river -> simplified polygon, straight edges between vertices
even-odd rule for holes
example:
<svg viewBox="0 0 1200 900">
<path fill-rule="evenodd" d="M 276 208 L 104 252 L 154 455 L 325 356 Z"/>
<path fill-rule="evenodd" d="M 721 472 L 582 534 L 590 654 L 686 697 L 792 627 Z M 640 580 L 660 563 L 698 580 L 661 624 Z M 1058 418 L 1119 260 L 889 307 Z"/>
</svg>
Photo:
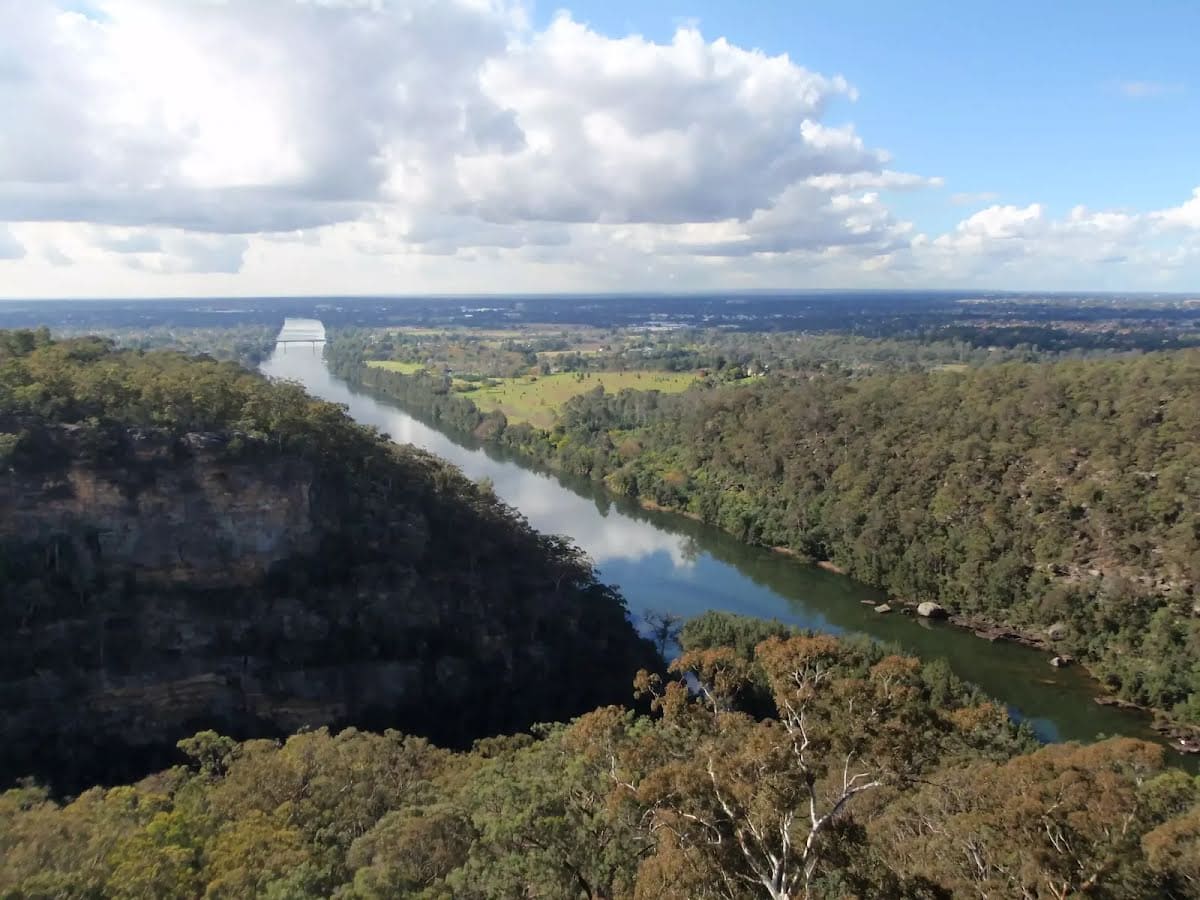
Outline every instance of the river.
<svg viewBox="0 0 1200 900">
<path fill-rule="evenodd" d="M 414 444 L 454 463 L 471 479 L 490 479 L 498 496 L 521 512 L 540 531 L 570 536 L 593 559 L 603 580 L 620 588 L 635 619 L 649 609 L 688 616 L 714 609 L 773 619 L 829 633 L 858 632 L 899 645 L 924 659 L 945 658 L 956 673 L 1007 704 L 1012 715 L 1028 722 L 1043 741 L 1086 740 L 1106 734 L 1158 739 L 1143 716 L 1093 703 L 1099 686 L 1080 668 L 1053 669 L 1045 654 L 1013 644 L 987 642 L 955 627 L 894 614 L 881 616 L 859 601 L 884 602 L 882 593 L 847 578 L 741 542 L 720 530 L 672 513 L 646 511 L 629 502 L 615 500 L 587 482 L 582 484 L 536 472 L 513 460 L 453 438 L 426 425 L 391 404 L 354 389 L 328 372 L 320 344 L 280 344 L 260 368 L 268 376 L 299 381 L 311 394 L 346 406 L 354 420 L 379 428 L 394 440 Z"/>
</svg>

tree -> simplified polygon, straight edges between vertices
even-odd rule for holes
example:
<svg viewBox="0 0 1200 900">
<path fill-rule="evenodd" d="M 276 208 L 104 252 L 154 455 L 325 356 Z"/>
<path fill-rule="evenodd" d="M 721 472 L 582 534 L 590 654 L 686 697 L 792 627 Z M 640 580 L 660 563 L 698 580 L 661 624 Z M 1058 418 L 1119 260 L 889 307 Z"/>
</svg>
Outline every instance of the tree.
<svg viewBox="0 0 1200 900">
<path fill-rule="evenodd" d="M 476 897 L 518 896 L 532 885 L 539 896 L 572 900 L 578 896 L 603 900 L 629 894 L 638 862 L 651 842 L 634 826 L 629 805 L 613 801 L 609 760 L 595 749 L 594 739 L 605 731 L 630 727 L 632 715 L 609 707 L 596 712 L 567 727 L 555 726 L 542 730 L 540 741 L 488 762 L 473 777 L 463 792 L 463 801 L 470 809 L 470 823 L 479 836 L 464 867 L 449 878 L 457 896 Z"/>
<path fill-rule="evenodd" d="M 683 627 L 684 617 L 670 612 L 647 609 L 642 615 L 642 619 L 649 630 L 649 636 L 660 656 L 666 657 L 670 648 L 678 643 L 680 633 Z"/>
<path fill-rule="evenodd" d="M 1156 885 L 1140 851 L 1141 837 L 1157 818 L 1142 785 L 1162 769 L 1163 753 L 1161 747 L 1125 738 L 1088 746 L 1054 745 L 1000 764 L 977 763 L 937 774 L 913 794 L 898 799 L 870 827 L 872 841 L 893 869 L 923 875 L 961 895 L 1065 898 L 1078 895 L 1118 897 L 1155 896 Z M 1169 848 L 1179 846 L 1174 835 L 1161 834 L 1148 842 L 1166 850 L 1158 859 L 1164 868 L 1173 865 Z"/>
<path fill-rule="evenodd" d="M 913 754 L 913 743 L 898 736 L 912 721 L 920 667 L 915 659 L 887 657 L 862 675 L 860 662 L 846 645 L 828 636 L 770 637 L 757 648 L 756 659 L 767 674 L 779 716 L 759 721 L 735 709 L 737 693 L 751 678 L 751 664 L 729 648 L 684 653 L 671 667 L 697 684 L 696 698 L 689 698 L 683 681 L 664 684 L 654 676 L 641 675 L 638 687 L 651 694 L 664 719 L 654 734 L 655 747 L 637 751 L 641 779 L 625 781 L 646 808 L 661 851 L 653 869 L 658 880 L 670 872 L 702 873 L 716 896 L 740 897 L 748 886 L 772 900 L 807 896 L 821 876 L 820 865 L 841 843 L 851 804 L 857 796 L 903 779 L 904 765 Z"/>
</svg>

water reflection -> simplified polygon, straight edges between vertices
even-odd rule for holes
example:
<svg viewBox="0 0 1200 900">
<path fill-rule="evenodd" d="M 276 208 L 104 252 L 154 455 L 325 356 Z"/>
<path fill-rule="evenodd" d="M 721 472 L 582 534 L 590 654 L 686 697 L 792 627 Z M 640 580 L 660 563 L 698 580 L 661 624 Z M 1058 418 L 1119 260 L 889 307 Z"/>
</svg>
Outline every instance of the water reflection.
<svg viewBox="0 0 1200 900">
<path fill-rule="evenodd" d="M 302 342 L 323 343 L 326 338 L 326 332 L 323 323 L 316 319 L 302 318 L 286 318 L 276 339 L 279 344 L 284 344 L 292 342 Z"/>
<path fill-rule="evenodd" d="M 1028 720 L 1043 740 L 1089 739 L 1105 733 L 1154 737 L 1143 718 L 1092 703 L 1096 687 L 1081 669 L 1051 669 L 1045 655 L 1012 645 L 987 643 L 956 629 L 896 615 L 880 616 L 865 604 L 882 602 L 882 594 L 851 580 L 739 542 L 728 534 L 677 515 L 646 511 L 598 492 L 589 484 L 578 484 L 530 470 L 499 453 L 457 441 L 380 400 L 354 390 L 329 374 L 321 354 L 300 346 L 281 345 L 261 369 L 270 376 L 295 380 L 319 397 L 346 405 L 354 419 L 378 428 L 397 440 L 417 445 L 458 465 L 469 478 L 491 478 L 498 496 L 524 514 L 539 531 L 568 535 L 597 562 L 601 578 L 620 587 L 635 617 L 652 608 L 688 616 L 715 608 L 792 623 L 832 633 L 854 631 L 897 644 L 925 658 L 945 658 L 956 672 L 1007 703 L 1013 715 Z"/>
<path fill-rule="evenodd" d="M 696 556 L 690 540 L 614 511 L 600 514 L 594 501 L 563 488 L 555 479 L 508 463 L 497 463 L 482 450 L 465 447 L 403 412 L 350 389 L 344 382 L 331 376 L 320 354 L 292 345 L 281 348 L 261 368 L 269 376 L 299 381 L 314 395 L 347 405 L 356 421 L 375 426 L 397 441 L 420 446 L 456 464 L 470 479 L 491 478 L 498 497 L 522 512 L 535 527 L 543 532 L 569 535 L 605 573 L 605 565 L 621 561 L 637 562 L 657 556 L 678 571 L 692 569 Z"/>
</svg>

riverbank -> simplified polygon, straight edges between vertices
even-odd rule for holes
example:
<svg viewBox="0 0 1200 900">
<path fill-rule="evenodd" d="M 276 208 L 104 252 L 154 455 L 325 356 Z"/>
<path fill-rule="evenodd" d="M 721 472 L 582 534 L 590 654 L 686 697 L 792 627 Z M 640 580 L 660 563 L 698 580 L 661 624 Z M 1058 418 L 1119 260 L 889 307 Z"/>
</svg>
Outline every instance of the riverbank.
<svg viewBox="0 0 1200 900">
<path fill-rule="evenodd" d="M 1169 718 L 1161 718 L 1161 711 L 1108 695 L 1094 697 L 1094 702 L 1098 705 L 1136 712 L 1155 717 L 1155 721 L 1151 724 L 1150 728 L 1168 740 L 1170 746 L 1179 753 L 1196 756 L 1200 756 L 1200 727 L 1178 722 Z"/>
<path fill-rule="evenodd" d="M 1102 681 L 1088 661 L 1062 651 L 1062 639 L 1053 635 L 1054 626 L 1039 630 L 977 615 L 960 614 L 947 606 L 944 621 L 949 625 L 990 643 L 1002 642 L 1022 646 L 1045 655 L 1047 667 L 1078 666 L 1095 685 L 1096 691 L 1092 699 L 1097 705 L 1118 708 L 1152 719 L 1149 728 L 1164 737 L 1175 752 L 1187 755 L 1200 755 L 1200 726 L 1180 721 L 1167 710 L 1139 704 L 1119 698 L 1106 691 Z M 775 545 L 756 545 L 775 553 L 841 576 L 854 577 L 854 573 L 830 560 L 814 560 L 793 548 Z M 645 497 L 637 497 L 637 503 L 644 509 L 665 512 L 703 522 L 703 518 L 694 513 L 664 505 Z M 876 604 L 915 617 L 919 603 L 889 596 L 885 604 Z M 552 458 L 543 463 L 557 471 Z M 592 479 L 595 483 L 606 489 L 603 479 Z"/>
<path fill-rule="evenodd" d="M 1103 682 L 1086 660 L 1082 660 L 1061 651 L 1061 640 L 1052 635 L 1053 626 L 1042 631 L 976 615 L 961 615 L 948 606 L 943 621 L 958 630 L 968 632 L 975 638 L 992 643 L 1006 643 L 1025 647 L 1043 654 L 1048 667 L 1077 666 L 1096 687 L 1092 699 L 1096 705 L 1118 708 L 1151 720 L 1147 727 L 1162 736 L 1173 751 L 1185 755 L 1200 755 L 1200 727 L 1179 721 L 1166 710 L 1142 705 L 1116 697 L 1104 690 Z M 812 560 L 804 554 L 787 546 L 751 545 L 769 550 L 774 553 L 837 575 L 854 578 L 853 573 L 830 560 Z M 667 506 L 645 497 L 637 497 L 636 502 L 643 509 L 677 515 L 699 522 L 704 522 L 702 517 L 692 512 Z M 889 596 L 885 605 L 892 611 L 915 617 L 920 603 Z M 559 470 L 552 459 L 537 462 L 553 471 Z M 591 479 L 603 490 L 608 490 L 602 479 Z"/>
<path fill-rule="evenodd" d="M 682 516 L 697 522 L 704 522 L 703 518 L 697 514 L 685 510 L 681 510 L 665 506 L 645 497 L 636 497 L 636 501 L 639 507 L 646 510 Z M 592 479 L 592 481 L 603 489 L 609 491 L 602 479 Z M 551 466 L 552 471 L 560 471 L 555 467 Z M 614 492 L 613 497 L 618 496 Z"/>
<path fill-rule="evenodd" d="M 800 627 L 836 633 L 859 632 L 930 658 L 943 657 L 962 675 L 1007 704 L 1016 718 L 1029 722 L 1043 740 L 1090 740 L 1101 734 L 1153 737 L 1148 714 L 1133 710 L 1094 715 L 1107 708 L 1093 701 L 1103 690 L 1082 666 L 1051 669 L 1042 645 L 1018 641 L 1003 623 L 959 622 L 957 627 L 915 628 L 914 617 L 880 615 L 857 601 L 878 595 L 870 606 L 880 605 L 889 597 L 785 547 L 785 553 L 706 523 L 700 515 L 652 500 L 646 503 L 599 480 L 572 475 L 534 443 L 532 455 L 523 452 L 510 441 L 482 440 L 483 435 L 455 428 L 434 410 L 426 411 L 414 397 L 415 413 L 401 412 L 408 404 L 387 390 L 366 385 L 351 391 L 341 378 L 333 379 L 321 360 L 313 359 L 314 374 L 280 371 L 351 407 L 353 415 L 404 441 L 412 441 L 460 464 L 471 477 L 493 480 L 500 495 L 518 508 L 528 511 L 537 528 L 569 536 L 599 561 L 607 576 L 629 597 L 631 612 L 669 609 L 685 617 L 711 608 L 788 621 Z M 1006 634 L 977 634 L 986 628 L 1000 629 Z M 707 557 L 718 553 L 721 564 Z M 813 564 L 793 566 L 791 560 Z"/>
<path fill-rule="evenodd" d="M 1091 700 L 1097 705 L 1116 708 L 1147 718 L 1150 729 L 1162 736 L 1173 751 L 1183 755 L 1200 755 L 1200 727 L 1178 721 L 1165 710 L 1149 707 L 1118 698 L 1104 691 L 1103 683 L 1087 662 L 1060 652 L 1061 641 L 1052 637 L 1053 626 L 1045 631 L 1038 631 L 975 615 L 964 615 L 947 608 L 944 623 L 961 631 L 969 632 L 974 638 L 992 643 L 1008 643 L 1031 649 L 1044 655 L 1047 667 L 1055 666 L 1055 660 L 1064 660 L 1059 664 L 1076 666 L 1084 672 L 1096 688 Z M 840 576 L 853 577 L 852 573 L 830 560 L 811 561 L 805 554 L 785 546 L 750 545 L 760 546 L 774 553 Z M 640 497 L 635 500 L 642 509 L 677 515 L 699 522 L 705 521 L 694 513 L 662 505 L 649 498 Z M 921 604 L 889 596 L 885 605 L 892 611 L 915 617 Z M 592 479 L 593 483 L 607 491 L 602 479 Z M 880 605 L 868 600 L 863 603 L 873 607 Z M 550 459 L 548 468 L 556 470 Z"/>
</svg>

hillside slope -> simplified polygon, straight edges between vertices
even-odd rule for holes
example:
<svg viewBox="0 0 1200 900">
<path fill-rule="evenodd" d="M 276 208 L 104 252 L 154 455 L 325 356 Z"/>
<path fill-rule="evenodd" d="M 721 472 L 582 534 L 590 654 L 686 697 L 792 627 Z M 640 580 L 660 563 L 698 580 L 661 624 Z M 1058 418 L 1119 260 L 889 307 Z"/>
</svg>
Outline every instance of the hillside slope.
<svg viewBox="0 0 1200 900">
<path fill-rule="evenodd" d="M 650 652 L 628 624 L 621 598 L 600 584 L 576 547 L 533 531 L 518 515 L 448 465 L 412 448 L 396 446 L 352 423 L 338 407 L 311 399 L 296 385 L 274 384 L 230 364 L 172 354 L 118 352 L 97 339 L 53 343 L 26 333 L 0 334 L 0 602 L 8 626 L 0 637 L 0 714 L 6 739 L 0 750 L 2 780 L 33 772 L 64 785 L 134 775 L 166 760 L 176 739 L 208 726 L 245 738 L 329 724 L 402 728 L 453 744 L 570 715 L 626 697 L 631 677 Z"/>
<path fill-rule="evenodd" d="M 486 417 L 461 396 L 437 391 L 434 381 L 364 368 L 336 338 L 331 355 L 338 374 L 386 394 L 448 426 L 467 429 L 552 468 L 605 481 L 610 490 L 695 516 L 747 541 L 833 562 L 853 576 L 910 603 L 940 601 L 971 621 L 1054 637 L 1055 646 L 1085 660 L 1109 688 L 1126 700 L 1173 711 L 1180 720 L 1200 724 L 1200 383 L 1200 354 L 1190 349 L 1117 359 L 1005 365 L 954 372 L 856 374 L 826 371 L 669 395 L 643 391 L 591 392 L 568 400 L 554 428 L 545 431 Z"/>
</svg>

